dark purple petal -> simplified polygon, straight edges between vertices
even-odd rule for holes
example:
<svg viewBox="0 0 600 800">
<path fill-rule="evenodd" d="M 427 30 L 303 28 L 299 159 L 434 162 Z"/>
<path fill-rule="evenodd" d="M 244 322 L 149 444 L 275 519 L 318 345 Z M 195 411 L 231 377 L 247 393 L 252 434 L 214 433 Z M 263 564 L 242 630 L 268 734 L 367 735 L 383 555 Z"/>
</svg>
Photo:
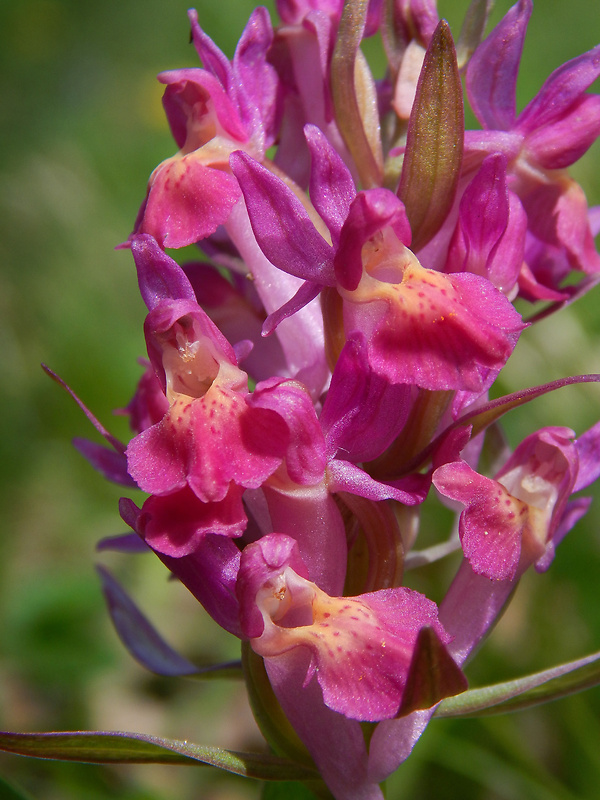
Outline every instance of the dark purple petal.
<svg viewBox="0 0 600 800">
<path fill-rule="evenodd" d="M 229 537 L 207 533 L 200 541 L 195 551 L 177 558 L 155 551 L 157 555 L 171 573 L 183 583 L 221 627 L 239 637 L 241 633 L 239 619 L 239 607 L 235 594 L 235 589 L 240 559 L 240 550 Z M 141 523 L 142 512 L 129 498 L 122 498 L 119 502 L 119 511 L 124 522 L 143 538 Z"/>
<path fill-rule="evenodd" d="M 242 151 L 237 151 L 230 156 L 231 167 L 240 184 L 254 233 L 260 247 L 267 258 L 278 267 L 289 274 L 325 285 L 335 285 L 332 265 L 333 249 L 315 228 L 305 208 L 293 192 L 276 176 Z"/>
<path fill-rule="evenodd" d="M 162 638 L 119 583 L 106 568 L 97 565 L 96 569 L 100 576 L 104 595 L 113 624 L 122 642 L 133 657 L 147 669 L 157 674 L 167 676 L 180 676 L 197 674 L 199 669 L 169 646 Z"/>
<path fill-rule="evenodd" d="M 75 447 L 94 468 L 110 481 L 129 488 L 137 488 L 136 484 L 127 471 L 127 462 L 124 454 L 91 441 L 77 437 L 72 440 Z"/>
<path fill-rule="evenodd" d="M 137 533 L 128 533 L 103 538 L 97 542 L 96 549 L 98 552 L 107 551 L 112 551 L 126 553 L 147 553 L 151 550 L 140 537 Z"/>
</svg>

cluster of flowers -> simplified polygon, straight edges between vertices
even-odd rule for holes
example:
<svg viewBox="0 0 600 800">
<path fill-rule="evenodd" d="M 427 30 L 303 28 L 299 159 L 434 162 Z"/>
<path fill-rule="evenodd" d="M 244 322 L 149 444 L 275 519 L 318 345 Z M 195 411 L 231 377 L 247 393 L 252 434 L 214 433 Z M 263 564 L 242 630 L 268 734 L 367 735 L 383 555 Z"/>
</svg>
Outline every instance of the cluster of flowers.
<svg viewBox="0 0 600 800">
<path fill-rule="evenodd" d="M 275 752 L 293 757 L 305 747 L 337 800 L 382 798 L 379 784 L 407 757 L 441 699 L 465 691 L 464 662 L 489 630 L 525 570 L 548 568 L 557 544 L 589 507 L 589 498 L 570 498 L 600 475 L 600 424 L 579 437 L 563 426 L 536 430 L 512 452 L 498 435 L 498 420 L 507 410 L 579 377 L 489 402 L 488 393 L 526 326 L 572 301 L 599 281 L 600 261 L 593 240 L 600 221 L 567 171 L 600 134 L 600 97 L 585 92 L 600 73 L 600 46 L 558 68 L 520 114 L 515 110 L 515 83 L 532 0 L 520 0 L 484 39 L 489 2 L 472 2 L 457 47 L 433 0 L 398 0 L 385 6 L 376 0 L 276 0 L 282 23 L 274 30 L 264 7 L 254 10 L 230 62 L 189 13 L 193 42 L 203 67 L 163 72 L 164 106 L 179 152 L 155 168 L 130 240 L 142 295 L 149 311 L 144 327 L 150 360 L 127 412 L 136 435 L 126 447 L 78 442 L 81 450 L 105 476 L 149 494 L 141 507 L 123 499 L 120 514 L 135 533 L 121 540 L 124 550 L 139 536 L 223 628 L 243 640 L 246 675 L 260 723 Z M 439 606 L 403 584 L 403 570 L 463 549 L 459 568 Z M 433 547 L 418 552 L 419 506 L 433 490 L 459 516 L 455 530 Z M 388 65 L 384 79 L 375 81 L 359 47 L 363 37 L 382 36 Z M 179 266 L 165 250 L 196 244 L 206 258 Z M 467 97 L 481 130 L 464 130 L 462 78 Z M 512 304 L 515 300 L 546 304 L 527 322 Z M 482 451 L 491 473 L 477 472 Z"/>
</svg>

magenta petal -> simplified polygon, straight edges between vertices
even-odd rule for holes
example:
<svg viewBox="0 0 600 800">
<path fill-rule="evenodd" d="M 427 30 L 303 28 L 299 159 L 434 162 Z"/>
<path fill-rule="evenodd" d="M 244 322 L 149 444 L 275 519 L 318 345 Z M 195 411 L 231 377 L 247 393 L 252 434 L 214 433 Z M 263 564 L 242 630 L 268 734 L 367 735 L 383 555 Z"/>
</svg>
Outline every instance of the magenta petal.
<svg viewBox="0 0 600 800">
<path fill-rule="evenodd" d="M 168 493 L 184 488 L 187 482 L 186 462 L 182 456 L 183 452 L 181 441 L 173 436 L 168 416 L 162 421 L 142 432 L 129 443 L 127 451 L 128 470 L 137 485 L 145 491 L 151 493 Z"/>
<path fill-rule="evenodd" d="M 141 295 L 150 312 L 163 300 L 188 300 L 194 302 L 196 299 L 194 291 L 188 279 L 180 266 L 161 249 L 155 239 L 147 234 L 140 234 L 132 237 L 130 243 L 131 249 L 138 273 L 138 279 Z"/>
<path fill-rule="evenodd" d="M 488 278 L 498 289 L 507 295 L 511 293 L 517 282 L 523 266 L 525 245 L 527 232 L 527 216 L 517 195 L 508 191 L 508 217 L 506 229 L 491 254 L 488 264 Z"/>
<path fill-rule="evenodd" d="M 239 188 L 234 178 L 222 170 L 213 168 L 202 163 L 197 154 L 193 152 L 181 157 L 175 157 L 159 165 L 151 177 L 148 196 L 140 213 L 140 220 L 134 233 L 147 233 L 153 236 L 162 247 L 179 248 L 196 242 L 214 233 L 218 226 L 224 223 L 239 196 Z"/>
<path fill-rule="evenodd" d="M 411 393 L 408 385 L 392 384 L 370 368 L 366 341 L 362 333 L 357 332 L 349 337 L 336 364 L 329 389 L 320 418 L 320 423 L 326 438 L 329 452 L 334 456 L 338 450 L 342 451 L 345 459 L 352 462 L 368 461 L 377 457 L 387 448 L 402 429 L 407 419 Z"/>
<path fill-rule="evenodd" d="M 564 169 L 579 160 L 600 135 L 600 96 L 585 96 L 575 103 L 564 116 L 559 119 L 534 130 L 527 138 L 527 150 L 531 155 L 533 160 L 545 169 Z"/>
<path fill-rule="evenodd" d="M 522 198 L 523 204 L 528 216 L 530 233 L 550 249 L 557 248 L 564 254 L 571 268 L 580 270 L 589 274 L 600 272 L 600 261 L 590 229 L 587 210 L 587 200 L 581 187 L 566 175 L 560 181 L 550 185 L 542 184 Z"/>
<path fill-rule="evenodd" d="M 231 168 L 238 180 L 243 193 L 253 230 L 260 247 L 270 261 L 285 272 L 304 279 L 326 285 L 334 285 L 332 262 L 333 252 L 331 247 L 315 228 L 300 200 L 279 178 L 242 151 L 235 151 L 230 158 Z"/>
<path fill-rule="evenodd" d="M 289 443 L 285 456 L 287 472 L 292 481 L 299 485 L 314 485 L 321 482 L 326 466 L 325 443 L 323 433 L 316 415 L 312 399 L 306 390 L 294 381 L 274 381 L 257 384 L 255 391 L 248 400 L 250 407 L 257 409 L 271 409 L 271 413 L 276 413 L 280 419 L 285 421 L 288 431 L 286 438 Z"/>
<path fill-rule="evenodd" d="M 140 488 L 150 493 L 165 495 L 189 485 L 201 501 L 214 502 L 223 500 L 228 492 L 231 481 L 248 488 L 257 488 L 280 464 L 287 446 L 289 435 L 287 426 L 277 413 L 268 409 L 249 408 L 241 397 L 232 392 L 213 387 L 205 397 L 175 404 L 161 422 L 144 431 L 131 441 L 127 450 L 129 472 Z"/>
<path fill-rule="evenodd" d="M 138 362 L 145 366 L 145 370 L 138 382 L 134 396 L 124 409 L 119 409 L 115 413 L 129 416 L 129 423 L 132 430 L 138 433 L 159 422 L 168 410 L 169 404 L 160 381 L 151 365 L 144 358 Z"/>
<path fill-rule="evenodd" d="M 521 553 L 521 539 L 524 526 L 529 522 L 527 505 L 515 499 L 497 482 L 479 475 L 464 462 L 443 465 L 436 470 L 432 479 L 435 486 L 445 496 L 463 503 L 467 508 L 461 513 L 459 530 L 464 553 L 475 572 L 495 580 L 513 579 L 516 575 Z"/>
<path fill-rule="evenodd" d="M 187 14 L 191 24 L 191 30 L 192 40 L 201 62 L 217 79 L 220 83 L 223 89 L 227 91 L 231 84 L 233 79 L 231 66 L 228 59 L 213 41 L 202 29 L 199 24 L 197 11 L 194 9 L 190 9 Z"/>
<path fill-rule="evenodd" d="M 467 271 L 489 278 L 489 266 L 492 253 L 507 228 L 509 208 L 506 180 L 506 160 L 501 153 L 486 157 L 477 173 L 466 189 L 460 202 L 459 221 L 449 249 L 446 271 L 451 272 Z"/>
<path fill-rule="evenodd" d="M 233 61 L 233 68 L 236 82 L 235 86 L 241 117 L 257 148 L 262 151 L 273 144 L 279 115 L 278 101 L 279 81 L 275 68 L 266 59 L 274 37 L 268 10 L 261 6 L 253 11 L 237 45 Z"/>
<path fill-rule="evenodd" d="M 526 134 L 555 121 L 569 111 L 571 106 L 578 101 L 586 90 L 600 75 L 600 44 L 594 48 L 562 65 L 551 74 L 540 91 L 519 116 L 517 126 L 520 131 Z"/>
<path fill-rule="evenodd" d="M 199 405 L 193 411 L 191 439 L 198 444 L 189 467 L 189 485 L 203 501 L 222 500 L 231 481 L 248 488 L 258 488 L 280 464 L 289 442 L 289 429 L 280 415 L 268 409 L 250 408 L 233 396 L 221 392 L 222 404 L 214 418 L 210 416 L 209 403 Z"/>
<path fill-rule="evenodd" d="M 349 462 L 338 459 L 334 459 L 328 466 L 327 477 L 331 492 L 346 492 L 377 501 L 388 499 L 394 499 L 409 506 L 421 503 L 427 494 L 428 482 L 419 480 L 403 482 L 384 483 L 376 480 L 358 466 Z M 404 488 L 408 483 L 409 489 Z"/>
<path fill-rule="evenodd" d="M 145 502 L 142 508 L 138 523 L 139 530 L 145 541 L 153 550 L 175 558 L 190 554 L 196 550 L 203 537 L 208 533 L 233 537 L 240 536 L 245 529 L 246 519 L 241 500 L 242 491 L 238 486 L 232 485 L 223 501 L 206 503 L 199 500 L 190 489 L 186 488 L 165 496 L 151 496 Z"/>
<path fill-rule="evenodd" d="M 162 101 L 175 139 L 181 150 L 188 152 L 200 148 L 212 138 L 214 129 L 222 128 L 227 137 L 239 142 L 247 142 L 248 136 L 232 100 L 225 92 L 217 79 L 204 70 L 196 68 L 186 68 L 159 73 L 158 80 L 167 86 Z"/>
<path fill-rule="evenodd" d="M 322 286 L 317 283 L 309 281 L 305 281 L 290 300 L 279 308 L 279 309 L 268 315 L 263 325 L 263 335 L 267 336 L 273 333 L 283 321 L 292 316 L 302 309 L 318 296 L 322 290 Z"/>
<path fill-rule="evenodd" d="M 528 22 L 533 7 L 531 0 L 520 0 L 510 10 L 484 41 L 476 49 L 468 64 L 466 75 L 466 88 L 470 103 L 477 118 L 483 127 L 492 130 L 510 130 L 513 126 L 516 110 L 515 92 L 518 69 Z"/>
</svg>

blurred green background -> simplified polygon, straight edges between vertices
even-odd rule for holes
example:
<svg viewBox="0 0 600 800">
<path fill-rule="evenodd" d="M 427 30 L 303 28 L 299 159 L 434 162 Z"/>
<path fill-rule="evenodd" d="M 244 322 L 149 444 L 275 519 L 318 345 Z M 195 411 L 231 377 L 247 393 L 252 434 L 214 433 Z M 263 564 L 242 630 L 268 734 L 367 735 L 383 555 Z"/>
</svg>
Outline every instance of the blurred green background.
<svg viewBox="0 0 600 800">
<path fill-rule="evenodd" d="M 71 436 L 95 436 L 79 409 L 38 367 L 42 360 L 59 373 L 117 436 L 128 438 L 125 421 L 111 412 L 129 402 L 140 370 L 135 361 L 143 352 L 142 324 L 144 313 L 129 252 L 112 249 L 129 235 L 151 169 L 175 149 L 163 118 L 156 72 L 196 64 L 184 2 L 149 0 L 0 0 L 0 356 L 2 367 L 0 597 L 0 728 L 16 730 L 101 729 L 140 731 L 241 749 L 261 746 L 241 686 L 160 680 L 149 675 L 125 653 L 109 624 L 93 566 L 95 559 L 113 568 L 171 643 L 204 663 L 236 656 L 237 643 L 222 635 L 181 587 L 168 581 L 157 559 L 94 554 L 97 539 L 125 530 L 115 507 L 122 491 L 103 482 L 70 446 Z M 539 709 L 483 721 L 434 721 L 408 762 L 390 782 L 388 798 L 548 799 L 597 798 L 600 781 L 600 692 L 596 690 Z M 600 649 L 600 503 L 598 498 L 589 516 L 565 541 L 549 574 L 526 576 L 509 611 L 468 671 L 473 685 L 513 677 Z M 23 788 L 35 800 L 206 800 L 231 800 L 259 796 L 260 786 L 204 769 L 167 767 L 101 767 L 36 761 L 1 755 L 0 774 Z M 525 332 L 499 388 L 505 392 L 575 373 L 600 372 L 600 324 L 595 293 L 561 315 Z M 551 70 L 600 41 L 600 14 L 590 0 L 538 0 L 530 26 L 519 86 L 520 108 L 537 90 Z M 567 388 L 511 415 L 508 434 L 513 444 L 541 425 L 569 425 L 580 433 L 599 418 L 600 388 Z M 252 6 L 244 0 L 199 3 L 200 23 L 230 56 Z M 597 145 L 573 171 L 594 205 L 600 203 L 600 149 Z M 439 1 L 455 32 L 466 2 Z M 499 2 L 493 19 L 498 19 L 510 3 Z"/>
</svg>

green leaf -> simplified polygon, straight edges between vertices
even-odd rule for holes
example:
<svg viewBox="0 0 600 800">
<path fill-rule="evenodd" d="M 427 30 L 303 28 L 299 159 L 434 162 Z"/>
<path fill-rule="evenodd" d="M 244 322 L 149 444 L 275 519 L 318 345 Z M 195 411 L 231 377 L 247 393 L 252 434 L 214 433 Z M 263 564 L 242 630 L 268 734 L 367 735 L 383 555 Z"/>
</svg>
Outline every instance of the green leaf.
<svg viewBox="0 0 600 800">
<path fill-rule="evenodd" d="M 600 651 L 584 658 L 515 680 L 467 691 L 460 695 L 445 699 L 435 711 L 435 717 L 459 717 L 486 716 L 520 710 L 557 699 L 595 686 L 600 685 Z"/>
<path fill-rule="evenodd" d="M 462 90 L 454 45 L 448 24 L 443 19 L 438 25 L 427 50 L 417 87 L 408 127 L 406 147 L 398 195 L 405 205 L 413 235 L 411 249 L 416 251 L 428 242 L 440 228 L 447 216 L 455 197 L 462 160 L 464 132 L 464 116 Z"/>
<path fill-rule="evenodd" d="M 0 750 L 37 758 L 105 764 L 130 763 L 150 763 L 190 765 L 208 765 L 243 776 L 263 780 L 308 780 L 318 778 L 317 773 L 313 770 L 290 761 L 266 754 L 236 752 L 214 747 L 197 745 L 186 741 L 173 740 L 137 733 L 116 732 L 80 731 L 75 732 L 27 733 L 0 732 Z"/>
</svg>

